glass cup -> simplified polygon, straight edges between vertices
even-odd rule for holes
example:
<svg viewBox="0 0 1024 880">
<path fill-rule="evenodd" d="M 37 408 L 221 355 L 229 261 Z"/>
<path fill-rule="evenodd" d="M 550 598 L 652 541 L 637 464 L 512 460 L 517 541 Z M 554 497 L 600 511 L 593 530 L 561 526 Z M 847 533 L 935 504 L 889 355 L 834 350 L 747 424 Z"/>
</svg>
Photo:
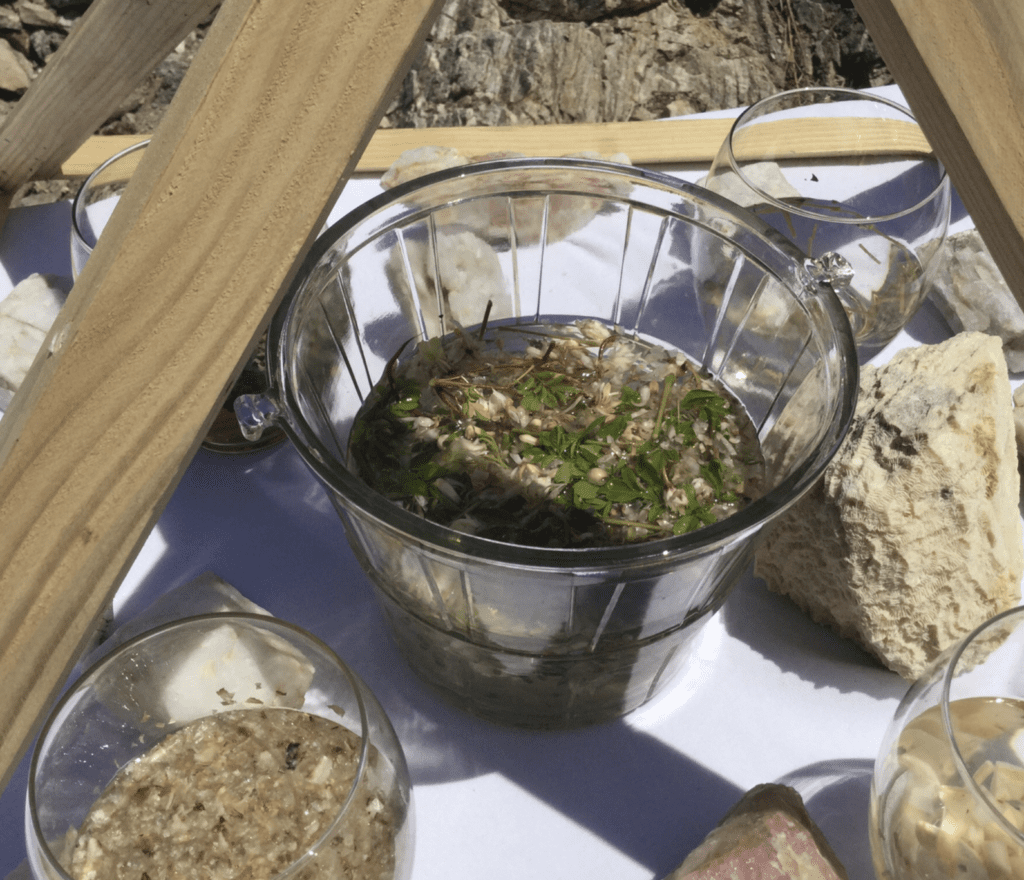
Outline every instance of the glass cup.
<svg viewBox="0 0 1024 880">
<path fill-rule="evenodd" d="M 705 185 L 758 215 L 790 239 L 811 259 L 808 267 L 836 290 L 851 320 L 859 354 L 869 357 L 890 342 L 922 303 L 928 291 L 931 272 L 948 227 L 951 192 L 947 176 L 908 109 L 879 96 L 853 90 L 829 88 L 807 88 L 779 93 L 750 106 L 736 121 L 711 166 Z"/>
<path fill-rule="evenodd" d="M 958 644 L 944 652 L 906 693 L 883 740 L 872 781 L 870 829 L 872 854 L 878 880 L 964 880 L 1024 877 L 1024 609 L 1015 608 L 991 619 Z"/>
<path fill-rule="evenodd" d="M 811 487 L 843 440 L 856 398 L 856 359 L 849 324 L 835 293 L 811 279 L 796 248 L 750 215 L 708 191 L 654 172 L 584 159 L 490 161 L 432 174 L 393 189 L 357 208 L 324 234 L 302 266 L 269 331 L 270 394 L 237 401 L 240 420 L 254 436 L 269 424 L 282 425 L 306 462 L 323 482 L 343 522 L 358 561 L 373 583 L 397 643 L 415 672 L 458 706 L 495 721 L 534 728 L 572 727 L 611 720 L 645 703 L 687 669 L 702 632 L 754 555 L 757 533 Z M 478 324 L 486 312 L 490 328 L 557 333 L 553 325 L 587 317 L 634 339 L 679 352 L 731 391 L 753 421 L 768 462 L 768 492 L 743 510 L 696 531 L 651 542 L 601 547 L 523 546 L 461 531 L 423 519 L 369 487 L 348 454 L 349 435 L 361 406 L 405 344 Z"/>
<path fill-rule="evenodd" d="M 294 626 L 268 616 L 240 613 L 199 615 L 158 627 L 117 647 L 86 671 L 59 701 L 42 730 L 31 761 L 26 810 L 26 835 L 30 866 L 35 880 L 60 880 L 87 875 L 90 866 L 101 876 L 112 876 L 102 863 L 89 866 L 90 852 L 116 852 L 107 833 L 122 825 L 132 854 L 121 859 L 138 877 L 154 870 L 153 863 L 128 859 L 161 857 L 177 837 L 200 842 L 223 825 L 246 854 L 246 864 L 235 863 L 235 869 L 248 876 L 309 879 L 341 877 L 407 880 L 411 870 L 413 829 L 410 781 L 402 748 L 385 713 L 365 684 L 323 642 Z M 125 779 L 124 767 L 135 777 L 134 789 L 110 809 L 106 826 L 86 816 L 113 778 Z M 221 743 L 222 727 L 191 743 L 197 756 L 187 771 L 174 742 L 188 742 L 197 725 L 212 724 L 229 725 L 232 746 Z M 179 853 L 177 877 L 200 876 Z M 207 842 L 206 863 L 220 858 L 219 844 Z M 319 786 L 315 794 L 293 795 L 309 779 Z M 282 852 L 281 841 L 292 841 L 300 856 Z M 249 763 L 224 758 L 228 753 L 244 756 Z M 247 792 L 273 793 L 261 801 Z M 321 755 L 314 743 L 326 742 Z"/>
<path fill-rule="evenodd" d="M 70 244 L 73 279 L 77 280 L 128 182 L 140 161 L 149 141 L 144 140 L 121 151 L 100 165 L 83 183 L 73 200 Z M 251 452 L 278 444 L 284 439 L 283 431 L 270 431 L 255 444 L 246 440 L 240 433 L 233 411 L 233 401 L 239 395 L 257 393 L 266 389 L 265 334 L 255 352 L 243 369 L 203 441 L 203 447 L 211 451 L 234 454 Z"/>
</svg>

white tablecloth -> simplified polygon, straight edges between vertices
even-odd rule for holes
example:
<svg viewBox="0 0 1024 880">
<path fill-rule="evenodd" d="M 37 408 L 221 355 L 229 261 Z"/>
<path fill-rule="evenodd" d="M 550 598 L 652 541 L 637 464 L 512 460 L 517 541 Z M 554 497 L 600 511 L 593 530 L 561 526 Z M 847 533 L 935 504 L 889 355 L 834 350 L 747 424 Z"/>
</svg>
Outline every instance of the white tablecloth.
<svg viewBox="0 0 1024 880">
<path fill-rule="evenodd" d="M 347 660 L 375 691 L 395 725 L 408 759 L 414 785 L 416 833 L 414 880 L 579 880 L 650 880 L 671 871 L 745 791 L 760 782 L 785 781 L 796 786 L 854 880 L 873 880 L 866 831 L 870 769 L 881 737 L 907 684 L 856 648 L 814 624 L 787 600 L 772 594 L 748 573 L 709 626 L 692 669 L 659 698 L 618 722 L 571 732 L 541 733 L 501 728 L 456 711 L 424 687 L 399 657 L 327 496 L 289 445 L 235 458 L 199 450 L 119 592 L 114 608 L 120 621 L 132 617 L 156 597 L 210 569 L 274 614 L 313 631 Z M 13 211 L 0 240 L 0 296 L 32 271 L 68 275 L 69 203 Z M 0 799 L 0 878 L 24 859 L 23 808 L 27 761 L 23 763 Z M 877 361 L 903 345 L 937 341 L 950 332 L 928 306 Z M 380 190 L 375 179 L 355 179 L 347 186 L 334 217 Z M 679 176 L 696 181 L 703 169 L 680 169 Z M 971 223 L 956 206 L 955 229 Z"/>
</svg>

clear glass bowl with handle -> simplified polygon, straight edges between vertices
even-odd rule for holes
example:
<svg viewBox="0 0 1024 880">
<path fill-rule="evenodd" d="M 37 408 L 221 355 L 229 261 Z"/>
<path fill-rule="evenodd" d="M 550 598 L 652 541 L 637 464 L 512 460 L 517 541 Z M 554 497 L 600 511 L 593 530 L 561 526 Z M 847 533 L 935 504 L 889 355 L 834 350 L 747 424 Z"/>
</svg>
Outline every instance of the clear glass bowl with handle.
<svg viewBox="0 0 1024 880">
<path fill-rule="evenodd" d="M 805 270 L 801 254 L 756 219 L 714 194 L 661 174 L 596 160 L 497 160 L 432 174 L 398 187 L 352 211 L 322 236 L 301 269 L 271 328 L 268 345 L 271 391 L 235 404 L 243 428 L 255 437 L 266 425 L 281 425 L 326 489 L 342 519 L 354 553 L 372 581 L 398 644 L 418 674 L 462 708 L 499 722 L 532 727 L 564 727 L 611 720 L 646 702 L 684 668 L 700 633 L 752 558 L 757 532 L 812 485 L 843 439 L 856 400 L 857 368 L 850 327 L 838 299 Z M 679 351 L 729 388 L 753 420 L 768 461 L 768 492 L 730 518 L 692 533 L 643 544 L 575 549 L 514 545 L 458 532 L 418 517 L 373 491 L 349 464 L 348 437 L 361 404 L 402 345 L 479 322 L 490 301 L 489 326 L 593 318 L 626 334 Z"/>
<path fill-rule="evenodd" d="M 31 759 L 26 808 L 26 839 L 32 875 L 38 880 L 117 876 L 181 877 L 352 878 L 406 880 L 411 874 L 413 827 L 410 780 L 402 748 L 382 707 L 361 679 L 321 640 L 290 624 L 262 614 L 219 613 L 186 618 L 150 630 L 112 649 L 73 683 L 45 723 Z M 117 792 L 94 809 L 104 790 Z M 118 790 L 115 778 L 131 784 Z"/>
<path fill-rule="evenodd" d="M 1015 608 L 996 616 L 938 657 L 906 693 L 883 740 L 873 774 L 869 831 L 876 874 L 879 880 L 991 880 L 1024 877 L 1024 608 Z"/>
</svg>

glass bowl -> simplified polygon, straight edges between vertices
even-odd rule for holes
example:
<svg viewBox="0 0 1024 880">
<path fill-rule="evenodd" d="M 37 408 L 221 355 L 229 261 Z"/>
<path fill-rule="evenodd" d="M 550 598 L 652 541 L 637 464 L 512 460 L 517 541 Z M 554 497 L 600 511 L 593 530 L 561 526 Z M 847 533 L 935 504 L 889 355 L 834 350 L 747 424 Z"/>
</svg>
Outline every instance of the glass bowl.
<svg viewBox="0 0 1024 880">
<path fill-rule="evenodd" d="M 996 616 L 938 657 L 906 692 L 885 735 L 873 773 L 869 830 L 876 875 L 881 880 L 944 880 L 1018 878 L 1024 876 L 1024 608 L 1015 608 Z"/>
<path fill-rule="evenodd" d="M 413 834 L 409 776 L 402 749 L 381 706 L 363 682 L 324 643 L 296 627 L 267 616 L 235 613 L 199 615 L 158 627 L 125 643 L 94 664 L 63 696 L 44 725 L 31 761 L 26 809 L 26 835 L 31 871 L 36 880 L 60 880 L 83 876 L 116 876 L 110 864 L 88 862 L 105 850 L 115 861 L 118 876 L 236 876 L 244 867 L 252 877 L 307 878 L 345 877 L 406 880 L 411 872 Z M 124 780 L 127 767 L 135 782 L 108 809 L 109 820 L 90 810 L 116 774 Z M 114 832 L 121 827 L 131 856 L 115 857 Z M 170 870 L 161 860 L 177 844 L 187 847 Z M 203 872 L 188 869 L 197 849 L 203 852 Z M 228 841 L 239 849 L 226 855 Z"/>
<path fill-rule="evenodd" d="M 851 420 L 857 389 L 857 365 L 849 323 L 835 294 L 812 279 L 793 245 L 723 198 L 670 177 L 626 166 L 590 160 L 498 160 L 439 172 L 395 188 L 350 213 L 323 235 L 301 268 L 269 332 L 270 393 L 236 402 L 240 423 L 254 437 L 267 425 L 280 425 L 326 488 L 343 521 L 354 553 L 372 581 L 398 644 L 416 672 L 460 707 L 494 721 L 528 727 L 569 727 L 613 719 L 648 701 L 685 666 L 701 630 L 752 558 L 756 533 L 809 488 L 835 452 Z M 754 422 L 768 462 L 768 492 L 729 519 L 689 534 L 644 544 L 578 549 L 518 546 L 462 533 L 419 518 L 371 490 L 348 464 L 347 445 L 355 414 L 398 350 L 408 342 L 478 323 L 490 301 L 489 327 L 587 318 L 683 353 L 731 390 Z"/>
<path fill-rule="evenodd" d="M 883 97 L 851 89 L 811 87 L 782 92 L 755 103 L 737 118 L 710 169 L 705 185 L 748 208 L 786 236 L 811 258 L 846 306 L 862 358 L 875 353 L 893 340 L 921 305 L 930 288 L 949 222 L 951 187 L 943 165 L 934 154 L 909 110 Z"/>
</svg>

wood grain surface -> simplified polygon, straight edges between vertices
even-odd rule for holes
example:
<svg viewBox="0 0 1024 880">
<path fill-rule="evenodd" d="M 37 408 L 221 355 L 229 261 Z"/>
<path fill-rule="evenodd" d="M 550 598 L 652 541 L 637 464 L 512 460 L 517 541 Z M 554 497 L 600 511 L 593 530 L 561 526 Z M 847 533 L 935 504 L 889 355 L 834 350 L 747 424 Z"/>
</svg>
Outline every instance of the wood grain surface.
<svg viewBox="0 0 1024 880">
<path fill-rule="evenodd" d="M 1014 0 L 853 0 L 856 7 L 921 126 L 945 166 L 956 189 L 1017 300 L 1024 306 L 1024 50 L 1024 3 Z"/>
<path fill-rule="evenodd" d="M 687 118 L 638 122 L 559 124 L 552 125 L 410 129 L 383 129 L 376 131 L 359 160 L 357 172 L 383 173 L 406 151 L 429 146 L 451 147 L 469 158 L 510 150 L 529 156 L 562 156 L 581 151 L 592 151 L 606 156 L 622 152 L 636 165 L 709 165 L 727 137 L 734 121 L 729 118 Z M 903 121 L 853 119 L 807 119 L 764 125 L 759 139 L 745 138 L 746 150 L 757 150 L 759 140 L 762 158 L 792 159 L 927 154 L 932 150 L 919 127 Z M 148 137 L 144 135 L 91 137 L 61 165 L 60 177 L 87 176 L 109 157 Z"/>
<path fill-rule="evenodd" d="M 441 7 L 441 0 L 225 0 L 192 66 L 40 354 L 0 425 L 0 654 L 0 773 L 5 783 L 83 644 L 166 503 L 226 393 L 381 117 Z"/>
</svg>

